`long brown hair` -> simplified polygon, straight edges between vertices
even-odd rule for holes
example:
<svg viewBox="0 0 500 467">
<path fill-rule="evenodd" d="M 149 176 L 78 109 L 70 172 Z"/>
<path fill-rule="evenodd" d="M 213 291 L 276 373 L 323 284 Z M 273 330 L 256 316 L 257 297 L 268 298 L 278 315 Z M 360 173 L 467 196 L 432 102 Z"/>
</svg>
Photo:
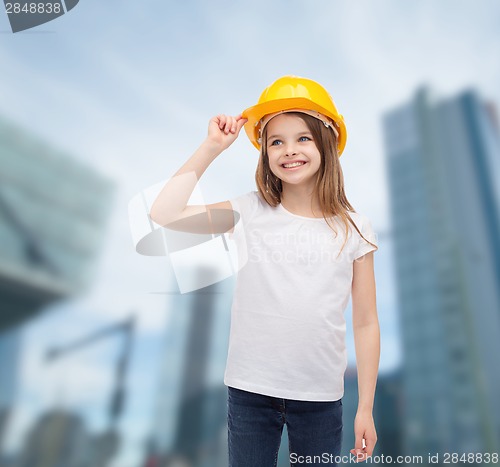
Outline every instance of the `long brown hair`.
<svg viewBox="0 0 500 467">
<path fill-rule="evenodd" d="M 301 118 L 306 124 L 321 155 L 321 164 L 316 175 L 315 191 L 318 195 L 319 203 L 324 219 L 333 231 L 338 234 L 331 222 L 331 218 L 337 216 L 341 219 L 345 227 L 345 241 L 339 253 L 340 254 L 346 244 L 350 223 L 363 239 L 373 246 L 376 246 L 362 235 L 357 226 L 348 213 L 356 211 L 349 202 L 345 194 L 343 173 L 337 151 L 337 142 L 334 132 L 319 120 L 307 114 L 299 112 L 290 112 L 286 115 L 293 115 Z M 275 207 L 281 203 L 282 181 L 270 170 L 267 148 L 267 125 L 262 132 L 262 142 L 259 160 L 256 171 L 255 178 L 257 187 L 260 194 L 269 205 Z"/>
</svg>

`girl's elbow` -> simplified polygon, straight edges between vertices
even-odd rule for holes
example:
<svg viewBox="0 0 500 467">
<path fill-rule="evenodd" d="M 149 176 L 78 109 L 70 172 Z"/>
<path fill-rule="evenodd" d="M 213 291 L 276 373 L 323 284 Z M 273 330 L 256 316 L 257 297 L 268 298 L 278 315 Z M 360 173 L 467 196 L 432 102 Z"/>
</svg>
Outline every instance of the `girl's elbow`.
<svg viewBox="0 0 500 467">
<path fill-rule="evenodd" d="M 356 329 L 367 329 L 365 328 L 379 329 L 379 325 L 378 320 L 373 320 L 375 321 L 367 321 L 353 322 L 353 328 Z"/>
<path fill-rule="evenodd" d="M 353 308 L 353 327 L 356 328 L 374 327 L 379 328 L 379 322 L 376 307 L 374 307 L 361 312 L 357 311 Z"/>
<path fill-rule="evenodd" d="M 157 208 L 153 205 L 148 214 L 150 219 L 154 222 L 159 225 L 163 225 L 167 223 L 166 222 L 164 216 L 161 216 Z"/>
</svg>

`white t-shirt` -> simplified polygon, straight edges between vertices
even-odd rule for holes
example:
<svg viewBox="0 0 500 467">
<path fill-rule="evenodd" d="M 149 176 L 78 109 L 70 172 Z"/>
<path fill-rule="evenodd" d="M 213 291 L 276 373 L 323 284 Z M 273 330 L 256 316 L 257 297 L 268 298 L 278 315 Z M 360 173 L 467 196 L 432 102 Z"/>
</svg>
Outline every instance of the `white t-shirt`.
<svg viewBox="0 0 500 467">
<path fill-rule="evenodd" d="M 255 190 L 229 201 L 241 217 L 229 238 L 235 242 L 246 262 L 238 272 L 232 306 L 229 345 L 224 381 L 225 385 L 256 393 L 282 398 L 312 401 L 336 401 L 344 394 L 344 375 L 347 365 L 345 338 L 346 327 L 344 313 L 350 298 L 353 272 L 353 260 L 377 249 L 363 240 L 354 228 L 350 227 L 348 239 L 341 254 L 337 257 L 345 238 L 344 226 L 341 220 L 334 219 L 337 236 L 323 218 L 310 218 L 292 214 L 280 204 L 274 208 L 268 205 Z M 352 219 L 366 238 L 376 245 L 377 240 L 368 217 L 358 213 L 349 213 Z"/>
</svg>

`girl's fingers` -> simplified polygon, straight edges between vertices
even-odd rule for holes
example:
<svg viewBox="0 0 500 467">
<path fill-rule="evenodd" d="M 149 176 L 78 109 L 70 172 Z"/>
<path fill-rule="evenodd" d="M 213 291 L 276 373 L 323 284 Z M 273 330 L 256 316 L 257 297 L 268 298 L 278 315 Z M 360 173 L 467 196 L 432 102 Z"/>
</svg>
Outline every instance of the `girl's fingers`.
<svg viewBox="0 0 500 467">
<path fill-rule="evenodd" d="M 358 462 L 362 462 L 372 455 L 372 453 L 371 452 L 367 452 L 367 448 L 362 448 L 364 449 L 351 449 L 350 451 L 355 457 L 355 461 Z"/>
<path fill-rule="evenodd" d="M 222 131 L 223 130 L 226 123 L 226 116 L 222 114 L 221 114 L 217 116 L 218 120 L 219 127 Z"/>
<path fill-rule="evenodd" d="M 373 452 L 376 442 L 376 438 L 371 438 L 369 435 L 366 440 L 366 452 L 368 456 L 371 456 Z"/>
<path fill-rule="evenodd" d="M 232 133 L 234 133 L 234 132 L 236 128 L 236 122 L 235 117 L 231 117 L 231 126 L 229 128 Z"/>
<path fill-rule="evenodd" d="M 248 120 L 240 114 L 235 117 L 223 114 L 219 114 L 215 119 L 217 123 L 220 130 L 226 134 L 233 133 L 233 134 L 239 131 L 242 127 Z"/>
<path fill-rule="evenodd" d="M 225 128 L 225 133 L 228 134 L 229 134 L 230 131 L 232 131 L 232 127 L 234 123 L 234 118 L 230 116 L 228 116 L 228 117 Z"/>
<path fill-rule="evenodd" d="M 239 132 L 244 125 L 248 120 L 247 119 L 239 118 L 241 119 L 237 119 L 236 126 L 236 131 L 238 131 Z"/>
<path fill-rule="evenodd" d="M 221 114 L 218 116 L 219 124 L 219 129 L 224 132 L 226 124 L 227 124 L 227 116 L 223 114 Z"/>
</svg>

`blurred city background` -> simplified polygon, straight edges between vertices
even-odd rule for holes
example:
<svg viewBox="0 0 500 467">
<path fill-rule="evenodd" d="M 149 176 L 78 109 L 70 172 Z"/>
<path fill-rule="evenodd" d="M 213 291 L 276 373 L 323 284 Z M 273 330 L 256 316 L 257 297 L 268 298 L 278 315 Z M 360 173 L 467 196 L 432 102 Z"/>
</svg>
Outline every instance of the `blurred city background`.
<svg viewBox="0 0 500 467">
<path fill-rule="evenodd" d="M 74 9 L 54 21 L 13 35 L 4 11 L 0 19 L 0 467 L 227 467 L 227 389 L 223 383 L 234 276 L 183 295 L 168 257 L 138 254 L 129 224 L 129 202 L 145 189 L 171 177 L 204 139 L 210 117 L 219 113 L 235 114 L 255 103 L 261 91 L 279 76 L 290 73 L 318 80 L 329 90 L 346 122 L 349 137 L 342 161 L 348 197 L 357 210 L 369 216 L 380 241 L 375 257 L 378 308 L 382 337 L 381 360 L 374 414 L 379 440 L 374 454 L 420 456 L 426 466 L 429 454 L 460 453 L 470 454 L 462 463 L 479 465 L 500 448 L 500 135 L 498 115 L 500 100 L 500 3 L 490 0 L 467 2 L 422 0 L 418 2 L 356 2 L 291 0 L 240 2 L 137 2 L 82 0 Z M 257 152 L 243 135 L 210 166 L 199 184 L 206 203 L 230 199 L 253 189 Z M 357 403 L 356 373 L 349 304 L 347 311 L 349 366 L 345 377 L 343 454 L 354 446 L 353 422 Z M 285 428 L 278 466 L 289 466 Z"/>
</svg>

